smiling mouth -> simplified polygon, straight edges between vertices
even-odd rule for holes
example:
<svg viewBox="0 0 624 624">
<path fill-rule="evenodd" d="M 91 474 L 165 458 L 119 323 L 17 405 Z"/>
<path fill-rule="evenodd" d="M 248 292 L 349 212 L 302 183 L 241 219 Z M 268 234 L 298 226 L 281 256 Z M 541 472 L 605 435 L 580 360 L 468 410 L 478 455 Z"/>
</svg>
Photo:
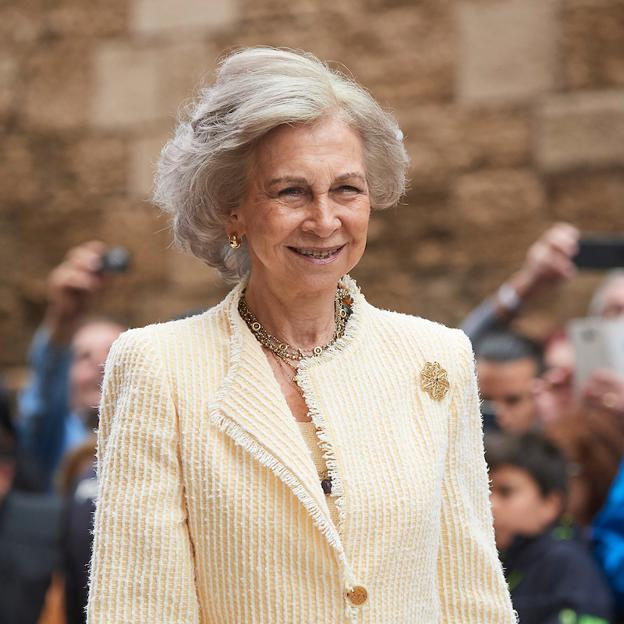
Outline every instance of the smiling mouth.
<svg viewBox="0 0 624 624">
<path fill-rule="evenodd" d="M 341 246 L 324 249 L 312 248 L 308 248 L 288 247 L 293 251 L 298 254 L 303 256 L 318 259 L 327 259 L 337 255 L 341 251 L 345 245 L 341 245 Z"/>
</svg>

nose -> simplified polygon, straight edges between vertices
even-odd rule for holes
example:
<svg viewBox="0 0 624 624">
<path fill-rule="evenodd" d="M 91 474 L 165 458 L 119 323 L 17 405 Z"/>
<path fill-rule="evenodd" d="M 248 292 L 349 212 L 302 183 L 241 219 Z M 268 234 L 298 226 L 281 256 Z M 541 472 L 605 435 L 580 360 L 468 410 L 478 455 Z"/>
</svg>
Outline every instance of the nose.
<svg viewBox="0 0 624 624">
<path fill-rule="evenodd" d="M 320 238 L 328 238 L 342 225 L 337 212 L 338 208 L 326 192 L 317 196 L 314 201 L 309 203 L 309 210 L 305 220 L 302 226 L 303 230 L 314 234 Z"/>
</svg>

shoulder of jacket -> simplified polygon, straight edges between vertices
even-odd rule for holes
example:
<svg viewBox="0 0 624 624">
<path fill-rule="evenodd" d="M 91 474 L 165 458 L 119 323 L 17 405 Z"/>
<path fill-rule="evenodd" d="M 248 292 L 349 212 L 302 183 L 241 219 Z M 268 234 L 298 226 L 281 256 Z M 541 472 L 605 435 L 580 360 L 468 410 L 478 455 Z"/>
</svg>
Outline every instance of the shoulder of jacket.
<svg viewBox="0 0 624 624">
<path fill-rule="evenodd" d="M 182 350 L 192 355 L 193 349 L 202 349 L 206 343 L 211 344 L 216 348 L 219 339 L 226 339 L 226 332 L 219 328 L 224 326 L 223 322 L 219 323 L 217 307 L 190 317 L 158 323 L 153 323 L 143 327 L 129 329 L 120 334 L 111 347 L 107 360 L 107 367 L 129 367 L 133 369 L 146 367 L 150 369 L 160 368 L 164 364 L 168 369 L 167 354 Z"/>
<path fill-rule="evenodd" d="M 406 314 L 379 309 L 371 306 L 371 321 L 383 342 L 392 342 L 397 349 L 401 349 L 406 361 L 419 355 L 425 361 L 437 361 L 448 371 L 452 379 L 459 381 L 462 387 L 474 374 L 475 369 L 474 356 L 470 339 L 462 330 L 449 327 L 441 323 L 420 317 Z"/>
<path fill-rule="evenodd" d="M 143 327 L 129 329 L 122 333 L 118 339 L 121 344 L 138 346 L 142 344 L 157 343 L 176 343 L 188 336 L 196 336 L 200 333 L 207 334 L 219 332 L 220 321 L 222 325 L 224 315 L 219 313 L 219 305 L 204 311 L 187 317 L 149 324 Z"/>
<path fill-rule="evenodd" d="M 387 331 L 397 332 L 403 335 L 409 334 L 417 337 L 426 336 L 434 339 L 440 341 L 448 342 L 455 345 L 461 345 L 470 347 L 470 341 L 464 332 L 460 329 L 449 327 L 439 322 L 431 320 L 421 317 L 374 307 L 370 306 L 370 312 L 375 322 L 381 327 Z"/>
</svg>

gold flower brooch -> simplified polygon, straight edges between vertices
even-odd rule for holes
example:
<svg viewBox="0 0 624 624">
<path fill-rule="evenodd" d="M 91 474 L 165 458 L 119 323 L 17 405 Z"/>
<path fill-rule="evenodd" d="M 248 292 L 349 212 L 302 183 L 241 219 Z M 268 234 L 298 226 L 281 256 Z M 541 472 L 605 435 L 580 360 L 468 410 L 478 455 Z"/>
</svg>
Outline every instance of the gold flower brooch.
<svg viewBox="0 0 624 624">
<path fill-rule="evenodd" d="M 426 362 L 422 370 L 420 379 L 422 389 L 429 394 L 431 398 L 437 401 L 442 400 L 448 392 L 450 385 L 448 379 L 447 371 L 437 362 Z"/>
</svg>

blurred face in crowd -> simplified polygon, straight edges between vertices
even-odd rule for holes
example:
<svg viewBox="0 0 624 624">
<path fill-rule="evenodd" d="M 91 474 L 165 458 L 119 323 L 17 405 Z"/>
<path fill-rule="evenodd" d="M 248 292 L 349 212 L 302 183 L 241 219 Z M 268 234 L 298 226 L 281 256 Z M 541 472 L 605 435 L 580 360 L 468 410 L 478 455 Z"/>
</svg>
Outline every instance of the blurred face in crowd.
<svg viewBox="0 0 624 624">
<path fill-rule="evenodd" d="M 611 319 L 624 316 L 624 277 L 619 277 L 612 282 L 604 295 L 604 299 L 602 313 L 602 317 Z"/>
<path fill-rule="evenodd" d="M 358 263 L 365 249 L 370 209 L 362 143 L 358 134 L 338 118 L 327 118 L 310 125 L 281 126 L 270 133 L 259 143 L 250 173 L 247 194 L 240 208 L 231 213 L 228 229 L 246 237 L 251 265 L 250 289 L 264 288 L 311 292 L 335 288 L 337 281 Z"/>
<path fill-rule="evenodd" d="M 497 548 L 501 550 L 508 548 L 515 536 L 531 536 L 540 534 L 557 519 L 562 510 L 563 503 L 561 495 L 553 493 L 543 496 L 537 484 L 527 470 L 511 465 L 503 465 L 490 470 L 491 488 L 491 500 Z"/>
<path fill-rule="evenodd" d="M 573 387 L 574 361 L 574 351 L 572 343 L 564 334 L 547 343 L 544 350 L 544 364 L 545 370 L 539 382 L 536 386 L 536 399 L 540 420 L 544 423 L 550 423 L 558 420 L 568 414 L 574 409 L 575 401 Z"/>
<path fill-rule="evenodd" d="M 494 408 L 498 425 L 504 430 L 515 433 L 524 433 L 528 431 L 534 426 L 537 416 L 537 410 L 533 392 L 533 385 L 537 371 L 537 364 L 531 358 L 523 358 L 513 361 L 501 362 L 477 359 L 477 368 L 481 398 L 491 403 Z"/>
<path fill-rule="evenodd" d="M 104 365 L 112 344 L 123 330 L 122 326 L 101 320 L 87 324 L 77 331 L 72 342 L 73 359 L 70 374 L 70 396 L 72 409 L 78 413 L 89 426 L 94 426 L 100 399 Z"/>
</svg>

